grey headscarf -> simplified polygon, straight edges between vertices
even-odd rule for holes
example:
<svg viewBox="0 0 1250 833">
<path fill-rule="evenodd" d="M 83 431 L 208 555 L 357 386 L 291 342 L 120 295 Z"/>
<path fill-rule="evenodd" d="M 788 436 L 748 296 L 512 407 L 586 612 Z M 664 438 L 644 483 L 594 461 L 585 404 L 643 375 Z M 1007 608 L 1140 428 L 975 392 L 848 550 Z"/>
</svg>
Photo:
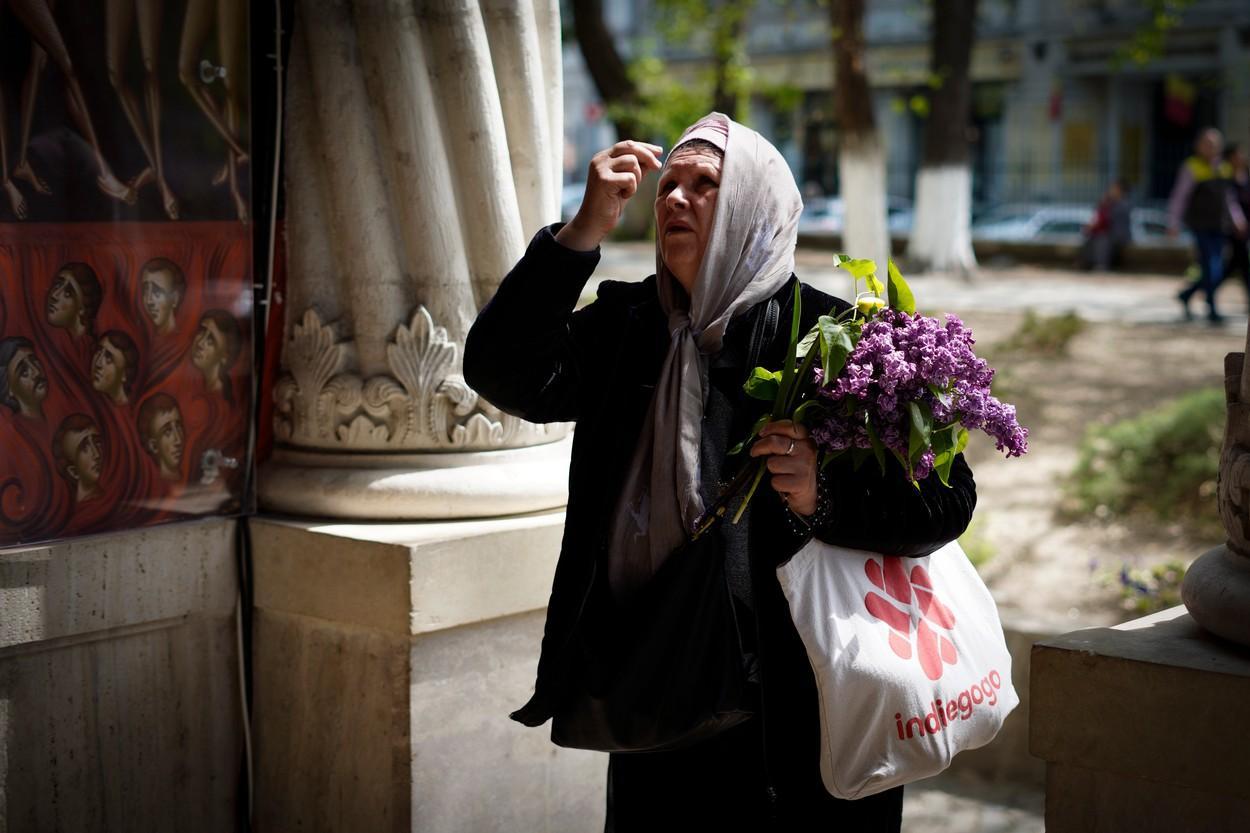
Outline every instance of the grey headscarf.
<svg viewBox="0 0 1250 833">
<path fill-rule="evenodd" d="M 622 599 L 646 583 L 673 550 L 683 543 L 704 509 L 700 488 L 699 464 L 702 420 L 707 393 L 708 357 L 721 350 L 723 334 L 732 318 L 773 295 L 792 275 L 802 201 L 788 165 L 776 148 L 754 131 L 719 113 L 711 113 L 686 130 L 672 150 L 693 139 L 706 139 L 725 151 L 711 233 L 687 308 L 684 291 L 662 262 L 657 238 L 657 286 L 661 306 L 667 317 L 671 343 L 659 374 L 655 392 L 614 517 L 609 548 L 609 582 L 614 595 Z"/>
</svg>

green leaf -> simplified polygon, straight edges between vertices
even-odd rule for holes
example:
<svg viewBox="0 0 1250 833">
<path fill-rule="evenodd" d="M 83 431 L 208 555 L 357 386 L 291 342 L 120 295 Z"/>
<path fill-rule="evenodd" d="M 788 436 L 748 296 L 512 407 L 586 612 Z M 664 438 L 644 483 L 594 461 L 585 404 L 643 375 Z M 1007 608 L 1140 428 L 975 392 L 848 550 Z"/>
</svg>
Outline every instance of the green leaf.
<svg viewBox="0 0 1250 833">
<path fill-rule="evenodd" d="M 808 413 L 812 411 L 820 412 L 824 407 L 822 403 L 815 399 L 809 399 L 798 406 L 794 413 L 792 418 L 795 423 L 804 423 L 807 418 Z"/>
<path fill-rule="evenodd" d="M 845 450 L 840 450 L 836 451 L 823 451 L 820 461 L 820 467 L 822 470 L 826 468 L 835 460 L 844 454 Z"/>
<path fill-rule="evenodd" d="M 867 433 L 870 441 L 873 453 L 877 460 L 882 474 L 886 474 L 885 461 L 885 448 L 870 420 L 866 425 Z"/>
<path fill-rule="evenodd" d="M 866 282 L 871 292 L 875 295 L 879 296 L 885 294 L 886 288 L 884 284 L 875 276 L 875 264 L 874 262 L 874 272 L 866 276 Z"/>
<path fill-rule="evenodd" d="M 800 358 L 805 357 L 817 340 L 819 336 L 819 328 L 814 326 L 799 342 L 796 348 L 796 356 Z"/>
<path fill-rule="evenodd" d="M 795 282 L 789 348 L 786 355 L 784 367 L 780 377 L 780 387 L 774 398 L 774 405 L 772 415 L 774 420 L 784 418 L 791 390 L 794 385 L 795 379 L 796 351 L 799 340 L 799 333 L 801 321 L 801 284 Z"/>
<path fill-rule="evenodd" d="M 839 255 L 836 264 L 839 267 L 849 272 L 857 279 L 865 279 L 875 274 L 877 268 L 875 261 L 867 259 L 858 259 L 848 258 L 844 255 Z"/>
<path fill-rule="evenodd" d="M 944 486 L 950 487 L 949 476 L 955 457 L 965 449 L 968 443 L 969 435 L 967 430 L 959 427 L 957 431 L 947 431 L 958 423 L 952 423 L 933 434 L 934 441 L 933 445 L 935 452 L 934 468 Z"/>
<path fill-rule="evenodd" d="M 852 461 L 853 471 L 858 472 L 864 462 L 871 457 L 872 452 L 867 449 L 862 449 L 857 447 L 850 450 Z"/>
<path fill-rule="evenodd" d="M 826 387 L 842 373 L 847 358 L 854 348 L 854 344 L 847 326 L 838 322 L 830 316 L 821 316 L 818 320 L 817 327 L 820 332 L 822 364 Z"/>
<path fill-rule="evenodd" d="M 928 407 L 921 403 L 913 401 L 907 403 L 910 417 L 909 446 L 909 463 L 916 461 L 931 445 L 932 423 L 932 416 Z"/>
<path fill-rule="evenodd" d="M 745 393 L 750 397 L 771 403 L 776 402 L 780 390 L 781 372 L 770 371 L 762 367 L 756 367 L 743 386 Z"/>
<path fill-rule="evenodd" d="M 914 296 L 909 286 L 903 278 L 892 259 L 888 263 L 888 299 L 890 307 L 908 314 L 913 314 L 916 308 Z"/>
<path fill-rule="evenodd" d="M 770 415 L 766 413 L 758 418 L 754 424 L 748 437 L 731 448 L 728 452 L 729 455 L 735 455 L 739 453 L 750 443 L 757 437 L 759 432 L 762 428 L 770 420 Z"/>
<path fill-rule="evenodd" d="M 950 393 L 930 383 L 927 387 L 935 397 L 945 408 L 951 408 L 952 397 Z M 937 430 L 945 431 L 953 427 L 957 423 L 951 423 Z"/>
</svg>

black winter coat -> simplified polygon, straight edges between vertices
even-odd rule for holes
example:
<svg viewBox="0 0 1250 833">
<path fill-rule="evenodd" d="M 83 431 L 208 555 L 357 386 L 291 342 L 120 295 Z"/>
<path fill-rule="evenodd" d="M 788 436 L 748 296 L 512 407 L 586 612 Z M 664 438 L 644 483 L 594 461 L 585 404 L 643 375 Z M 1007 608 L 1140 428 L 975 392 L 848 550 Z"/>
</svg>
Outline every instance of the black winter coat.
<svg viewBox="0 0 1250 833">
<path fill-rule="evenodd" d="M 595 302 L 573 311 L 599 259 L 599 252 L 574 252 L 554 240 L 558 224 L 540 230 L 473 325 L 465 343 L 464 372 L 467 383 L 500 409 L 535 422 L 575 421 L 566 526 L 550 599 L 533 697 L 510 717 L 530 727 L 550 719 L 569 666 L 564 646 L 598 558 L 598 576 L 606 575 L 607 533 L 670 340 L 652 276 L 639 283 L 603 282 Z M 856 830 L 897 830 L 902 788 L 856 802 L 841 802 L 827 795 L 820 781 L 818 699 L 811 669 L 774 571 L 807 541 L 784 517 L 788 510 L 765 480 L 740 525 L 721 524 L 717 534 L 735 596 L 756 618 L 759 632 L 760 708 L 757 717 L 691 750 L 610 755 L 608 830 L 675 828 L 722 819 L 732 829 L 768 829 L 770 817 L 785 825 L 814 818 Z M 914 488 L 889 454 L 886 475 L 871 461 L 856 472 L 836 460 L 825 477 L 834 508 L 828 523 L 814 532 L 821 541 L 905 557 L 927 555 L 962 534 L 975 506 L 975 483 L 962 454 L 955 460 L 948 489 L 932 476 Z M 747 342 L 767 300 L 730 322 L 720 353 L 711 358 L 701 453 L 703 495 L 707 504 L 750 458 L 728 456 L 726 450 L 745 436 L 766 406 L 741 391 L 748 372 Z M 780 325 L 759 355 L 758 365 L 780 368 L 787 348 L 794 276 L 774 297 L 780 307 Z M 803 332 L 831 308 L 846 309 L 847 303 L 803 285 L 801 310 Z M 688 814 L 684 822 L 675 816 L 666 795 Z M 664 816 L 649 815 L 665 804 Z"/>
</svg>

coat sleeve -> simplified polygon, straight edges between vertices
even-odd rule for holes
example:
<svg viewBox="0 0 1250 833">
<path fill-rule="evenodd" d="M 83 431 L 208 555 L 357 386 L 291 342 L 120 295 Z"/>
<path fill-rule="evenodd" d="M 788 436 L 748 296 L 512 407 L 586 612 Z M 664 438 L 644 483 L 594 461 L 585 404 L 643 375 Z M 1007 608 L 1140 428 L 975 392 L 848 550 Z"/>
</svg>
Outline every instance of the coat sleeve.
<svg viewBox="0 0 1250 833">
<path fill-rule="evenodd" d="M 574 311 L 583 289 L 599 261 L 599 250 L 580 252 L 564 247 L 554 236 L 562 224 L 545 227 L 535 235 L 524 254 L 477 317 L 466 338 L 463 373 L 467 384 L 501 410 L 533 422 L 575 421 L 579 416 L 600 344 L 597 334 L 605 332 L 609 310 L 598 301 L 579 311 Z"/>
<path fill-rule="evenodd" d="M 830 518 L 813 532 L 816 538 L 834 545 L 895 555 L 917 557 L 930 554 L 961 535 L 970 523 L 976 503 L 975 481 L 963 454 L 958 454 L 953 463 L 947 488 L 935 474 L 925 478 L 916 487 L 911 484 L 901 466 L 891 455 L 886 455 L 885 475 L 872 459 L 853 472 L 847 464 L 831 466 L 826 483 L 831 503 Z"/>
</svg>

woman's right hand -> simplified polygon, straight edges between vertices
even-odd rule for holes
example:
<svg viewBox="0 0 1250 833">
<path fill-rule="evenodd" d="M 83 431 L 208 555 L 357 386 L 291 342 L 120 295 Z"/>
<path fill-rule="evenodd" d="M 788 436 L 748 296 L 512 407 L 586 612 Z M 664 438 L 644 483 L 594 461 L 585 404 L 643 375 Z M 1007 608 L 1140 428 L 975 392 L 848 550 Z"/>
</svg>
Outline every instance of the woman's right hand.
<svg viewBox="0 0 1250 833">
<path fill-rule="evenodd" d="M 618 223 L 626 203 L 637 191 L 643 177 L 648 173 L 661 168 L 659 156 L 663 151 L 660 146 L 626 139 L 594 155 L 589 166 L 586 188 L 581 205 L 574 218 L 557 233 L 556 240 L 573 250 L 590 251 L 596 248 Z"/>
</svg>

